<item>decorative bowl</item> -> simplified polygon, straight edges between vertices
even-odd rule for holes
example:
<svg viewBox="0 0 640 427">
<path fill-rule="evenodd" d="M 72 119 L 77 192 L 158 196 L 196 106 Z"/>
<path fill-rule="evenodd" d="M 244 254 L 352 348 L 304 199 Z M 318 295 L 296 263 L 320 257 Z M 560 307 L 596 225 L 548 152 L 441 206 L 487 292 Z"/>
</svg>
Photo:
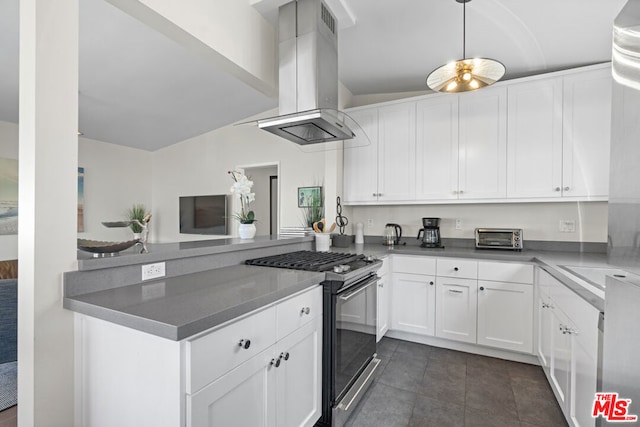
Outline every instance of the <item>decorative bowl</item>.
<svg viewBox="0 0 640 427">
<path fill-rule="evenodd" d="M 129 248 L 135 245 L 139 240 L 132 240 L 124 242 L 117 242 L 99 241 L 83 239 L 77 239 L 77 245 L 78 249 L 95 254 L 110 254 L 112 255 Z"/>
</svg>

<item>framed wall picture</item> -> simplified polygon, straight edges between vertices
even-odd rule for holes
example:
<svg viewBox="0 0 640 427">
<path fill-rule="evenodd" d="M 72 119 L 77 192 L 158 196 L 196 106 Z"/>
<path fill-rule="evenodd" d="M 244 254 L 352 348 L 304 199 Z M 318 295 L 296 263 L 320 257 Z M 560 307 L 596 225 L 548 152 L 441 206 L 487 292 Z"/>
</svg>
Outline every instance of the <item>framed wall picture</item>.
<svg viewBox="0 0 640 427">
<path fill-rule="evenodd" d="M 322 206 L 322 187 L 317 186 L 315 187 L 298 187 L 298 207 L 302 208 L 305 207 Z"/>
</svg>

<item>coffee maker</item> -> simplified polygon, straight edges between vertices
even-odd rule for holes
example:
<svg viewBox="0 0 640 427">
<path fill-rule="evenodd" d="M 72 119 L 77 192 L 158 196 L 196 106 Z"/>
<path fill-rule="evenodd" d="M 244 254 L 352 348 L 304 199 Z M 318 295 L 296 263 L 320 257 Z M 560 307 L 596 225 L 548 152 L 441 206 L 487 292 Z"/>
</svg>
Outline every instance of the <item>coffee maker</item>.
<svg viewBox="0 0 640 427">
<path fill-rule="evenodd" d="M 422 218 L 423 228 L 419 230 L 417 238 L 418 240 L 422 239 L 421 248 L 443 248 L 441 243 L 440 232 L 439 226 L 440 218 Z"/>
</svg>

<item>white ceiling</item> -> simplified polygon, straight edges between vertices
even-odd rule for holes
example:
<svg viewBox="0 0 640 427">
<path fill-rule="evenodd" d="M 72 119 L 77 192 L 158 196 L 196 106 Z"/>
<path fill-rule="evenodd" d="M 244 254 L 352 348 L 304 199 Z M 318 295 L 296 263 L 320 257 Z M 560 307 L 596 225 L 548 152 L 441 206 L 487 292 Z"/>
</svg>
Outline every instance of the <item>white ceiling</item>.
<svg viewBox="0 0 640 427">
<path fill-rule="evenodd" d="M 146 150 L 154 150 L 273 108 L 277 102 L 186 51 L 177 44 L 102 0 L 81 0 L 80 5 L 80 76 L 79 113 L 80 129 L 87 137 Z M 431 70 L 462 55 L 462 5 L 452 0 L 328 0 L 330 7 L 338 9 L 338 18 L 349 16 L 340 23 L 339 44 L 339 79 L 354 95 L 424 90 L 426 76 Z M 506 79 L 610 60 L 612 21 L 627 0 L 474 0 L 467 4 L 467 56 L 491 57 L 504 63 L 507 70 Z M 18 90 L 18 0 L 0 0 L 0 120 L 17 122 Z M 287 0 L 236 0 L 250 2 L 273 23 L 276 5 Z"/>
</svg>

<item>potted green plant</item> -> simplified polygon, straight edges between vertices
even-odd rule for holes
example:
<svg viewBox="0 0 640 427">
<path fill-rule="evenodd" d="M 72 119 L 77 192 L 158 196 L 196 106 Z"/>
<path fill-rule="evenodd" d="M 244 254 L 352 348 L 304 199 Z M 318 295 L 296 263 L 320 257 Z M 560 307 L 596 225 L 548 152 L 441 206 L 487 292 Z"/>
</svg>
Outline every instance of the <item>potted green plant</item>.
<svg viewBox="0 0 640 427">
<path fill-rule="evenodd" d="M 302 207 L 303 219 L 304 225 L 310 228 L 313 227 L 313 224 L 323 219 L 325 214 L 324 206 L 323 193 L 319 192 L 312 195 L 311 202 L 308 206 Z"/>
<path fill-rule="evenodd" d="M 146 208 L 144 204 L 134 204 L 126 211 L 126 216 L 129 221 L 133 221 L 137 220 L 142 224 L 147 214 Z M 130 223 L 130 227 L 134 234 L 134 238 L 140 238 L 140 234 L 143 230 L 142 226 L 135 222 Z"/>
</svg>

